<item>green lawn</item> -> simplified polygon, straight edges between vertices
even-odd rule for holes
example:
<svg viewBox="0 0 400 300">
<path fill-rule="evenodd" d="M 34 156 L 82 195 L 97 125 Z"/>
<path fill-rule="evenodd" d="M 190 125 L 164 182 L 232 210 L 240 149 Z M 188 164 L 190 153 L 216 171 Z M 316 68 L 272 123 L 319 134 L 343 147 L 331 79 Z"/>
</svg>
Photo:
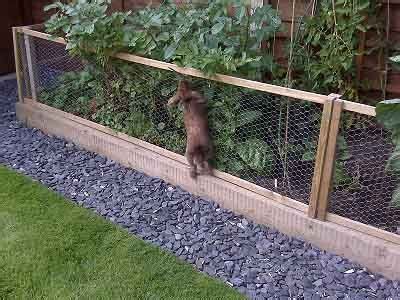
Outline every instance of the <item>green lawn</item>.
<svg viewBox="0 0 400 300">
<path fill-rule="evenodd" d="M 0 299 L 244 299 L 237 292 L 220 282 L 198 272 L 188 264 L 181 262 L 173 256 L 132 236 L 91 212 L 69 202 L 26 177 L 0 167 Z"/>
</svg>

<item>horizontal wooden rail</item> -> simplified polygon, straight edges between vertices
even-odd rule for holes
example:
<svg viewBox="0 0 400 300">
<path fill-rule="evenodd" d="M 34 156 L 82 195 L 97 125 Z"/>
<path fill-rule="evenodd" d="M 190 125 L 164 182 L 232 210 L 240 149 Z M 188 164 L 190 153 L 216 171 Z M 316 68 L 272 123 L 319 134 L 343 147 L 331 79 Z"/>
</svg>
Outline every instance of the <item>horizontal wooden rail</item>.
<svg viewBox="0 0 400 300">
<path fill-rule="evenodd" d="M 18 30 L 21 33 L 23 33 L 30 36 L 35 37 L 42 39 L 52 41 L 61 44 L 67 44 L 64 38 L 57 38 L 53 37 L 50 35 L 45 33 L 30 29 L 29 27 L 19 27 Z"/>
<path fill-rule="evenodd" d="M 342 100 L 343 104 L 343 109 L 344 111 L 348 111 L 355 112 L 361 114 L 375 117 L 376 116 L 375 107 L 368 105 L 363 104 L 345 100 Z"/>
<path fill-rule="evenodd" d="M 206 75 L 198 69 L 180 67 L 175 64 L 160 61 L 135 55 L 126 53 L 118 53 L 113 56 L 122 60 L 123 60 L 169 71 L 174 71 L 178 73 L 195 77 L 207 79 L 214 81 L 237 86 L 265 92 L 301 100 L 322 104 L 326 103 L 329 99 L 329 96 L 305 91 L 298 90 L 270 84 L 240 78 L 221 74 L 217 74 L 211 77 Z M 343 109 L 366 115 L 375 116 L 375 108 L 371 106 L 366 105 L 349 101 L 343 100 Z M 66 44 L 66 41 L 62 38 L 55 38 L 48 34 L 30 29 L 29 27 L 20 27 L 19 31 L 31 36 L 56 42 L 62 44 Z"/>
<path fill-rule="evenodd" d="M 163 62 L 130 54 L 126 53 L 117 53 L 115 57 L 128 61 L 166 70 L 174 71 L 178 73 L 195 77 L 207 79 L 227 84 L 275 94 L 292 98 L 316 103 L 323 104 L 327 101 L 328 97 L 323 95 L 283 87 L 240 78 L 226 75 L 218 74 L 211 77 L 204 75 L 203 72 L 193 68 L 183 68 L 171 63 Z"/>
</svg>

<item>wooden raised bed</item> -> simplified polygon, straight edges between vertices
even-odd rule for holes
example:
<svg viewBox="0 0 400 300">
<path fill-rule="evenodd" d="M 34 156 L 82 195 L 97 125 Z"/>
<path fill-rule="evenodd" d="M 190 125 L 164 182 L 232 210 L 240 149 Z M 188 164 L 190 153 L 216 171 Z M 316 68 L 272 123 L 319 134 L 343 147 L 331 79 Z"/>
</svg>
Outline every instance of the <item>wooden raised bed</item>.
<svg viewBox="0 0 400 300">
<path fill-rule="evenodd" d="M 348 111 L 373 117 L 376 113 L 374 107 L 341 100 L 339 95 L 321 95 L 223 75 L 207 78 L 198 70 L 181 68 L 176 65 L 123 53 L 115 55 L 120 59 L 148 66 L 243 87 L 316 103 L 323 106 L 322 119 L 309 206 L 252 183 L 226 173 L 217 171 L 213 177 L 199 177 L 197 181 L 190 179 L 186 159 L 182 156 L 167 150 L 121 133 L 116 132 L 104 126 L 42 104 L 36 101 L 37 94 L 35 89 L 34 56 L 29 51 L 29 38 L 33 37 L 63 44 L 63 39 L 52 40 L 47 34 L 32 30 L 28 27 L 14 28 L 15 49 L 18 83 L 20 100 L 17 104 L 17 118 L 31 127 L 38 128 L 49 134 L 55 135 L 78 144 L 86 149 L 106 156 L 124 165 L 141 171 L 149 175 L 161 178 L 174 185 L 178 185 L 192 193 L 209 198 L 226 208 L 250 218 L 259 223 L 274 227 L 284 233 L 304 239 L 323 249 L 342 255 L 392 279 L 400 279 L 400 236 L 389 232 L 327 212 L 333 176 L 333 166 L 335 159 L 336 140 L 342 111 Z M 19 47 L 22 35 L 26 43 L 23 51 Z M 31 89 L 29 93 L 24 94 L 24 89 Z M 25 85 L 28 80 L 31 85 Z"/>
</svg>

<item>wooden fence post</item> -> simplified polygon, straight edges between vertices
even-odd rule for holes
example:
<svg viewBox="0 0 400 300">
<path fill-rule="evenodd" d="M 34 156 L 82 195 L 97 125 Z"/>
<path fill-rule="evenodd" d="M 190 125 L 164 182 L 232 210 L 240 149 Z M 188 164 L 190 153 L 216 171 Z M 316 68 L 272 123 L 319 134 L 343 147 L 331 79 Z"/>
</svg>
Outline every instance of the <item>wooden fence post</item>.
<svg viewBox="0 0 400 300">
<path fill-rule="evenodd" d="M 21 57 L 18 34 L 18 30 L 17 26 L 12 28 L 13 37 L 14 51 L 15 65 L 17 82 L 19 102 L 23 102 L 24 97 L 23 93 L 22 84 L 22 72 Z"/>
<path fill-rule="evenodd" d="M 27 97 L 32 98 L 31 90 L 30 85 L 29 73 L 27 59 L 27 51 L 25 47 L 25 33 L 20 29 L 22 28 L 17 28 L 17 31 L 20 36 L 20 39 L 18 47 L 19 59 L 20 67 L 21 71 L 20 76 L 21 74 L 21 87 L 23 84 L 23 91 L 24 97 Z"/>
<path fill-rule="evenodd" d="M 324 105 L 322 116 L 320 132 L 313 179 L 308 214 L 309 218 L 317 218 L 320 220 L 325 220 L 332 183 L 334 175 L 334 170 L 337 138 L 339 130 L 340 120 L 343 107 L 343 103 L 339 98 L 342 96 L 335 94 L 331 94 L 329 100 Z"/>
<path fill-rule="evenodd" d="M 26 54 L 29 79 L 30 84 L 31 96 L 33 100 L 37 101 L 37 92 L 39 76 L 37 72 L 37 67 L 35 64 L 37 63 L 36 56 L 36 48 L 32 37 L 26 34 L 24 36 Z"/>
<path fill-rule="evenodd" d="M 319 195 L 317 219 L 325 221 L 329 203 L 330 194 L 332 189 L 335 172 L 337 142 L 340 125 L 340 121 L 343 109 L 343 101 L 339 99 L 335 99 L 333 102 L 329 134 L 328 144 L 326 149 L 323 175 L 321 181 L 321 185 Z"/>
<path fill-rule="evenodd" d="M 321 179 L 323 172 L 323 165 L 329 133 L 330 121 L 332 112 L 333 102 L 330 98 L 324 105 L 322 115 L 320 130 L 317 152 L 315 161 L 314 174 L 312 183 L 311 194 L 309 203 L 308 216 L 311 218 L 316 218 L 317 214 L 317 209 L 319 194 L 320 185 Z"/>
</svg>

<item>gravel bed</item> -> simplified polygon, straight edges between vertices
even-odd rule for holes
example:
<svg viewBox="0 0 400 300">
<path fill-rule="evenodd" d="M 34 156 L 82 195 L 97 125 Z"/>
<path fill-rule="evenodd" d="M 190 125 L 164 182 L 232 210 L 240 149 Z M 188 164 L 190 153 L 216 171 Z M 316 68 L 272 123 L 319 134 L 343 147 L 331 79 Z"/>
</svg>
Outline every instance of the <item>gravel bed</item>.
<svg viewBox="0 0 400 300">
<path fill-rule="evenodd" d="M 379 275 L 371 273 L 361 266 L 341 257 L 319 249 L 301 240 L 289 237 L 272 228 L 258 225 L 247 219 L 221 208 L 211 201 L 194 196 L 178 187 L 172 186 L 161 180 L 124 167 L 101 156 L 86 151 L 61 139 L 48 136 L 36 129 L 26 128 L 15 120 L 14 105 L 16 98 L 16 80 L 0 82 L 0 163 L 28 175 L 80 205 L 93 210 L 105 218 L 125 228 L 131 233 L 174 253 L 178 257 L 192 264 L 198 269 L 227 283 L 252 299 L 400 299 L 400 282 L 388 280 Z"/>
</svg>

